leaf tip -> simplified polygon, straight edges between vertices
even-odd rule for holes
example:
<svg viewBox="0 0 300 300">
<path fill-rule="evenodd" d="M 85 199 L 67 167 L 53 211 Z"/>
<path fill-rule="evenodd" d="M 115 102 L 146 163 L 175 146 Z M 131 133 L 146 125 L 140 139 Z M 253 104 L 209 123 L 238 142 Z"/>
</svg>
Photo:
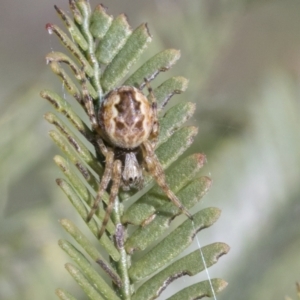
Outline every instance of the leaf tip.
<svg viewBox="0 0 300 300">
<path fill-rule="evenodd" d="M 57 185 L 62 186 L 63 182 L 63 180 L 59 178 L 58 178 L 54 181 L 56 181 Z"/>
<path fill-rule="evenodd" d="M 197 153 L 196 155 L 195 153 L 195 156 L 197 163 L 199 167 L 199 168 L 203 167 L 203 166 L 206 162 L 206 158 L 205 154 L 201 153 Z"/>
<path fill-rule="evenodd" d="M 148 24 L 149 23 L 144 23 L 140 25 L 142 26 L 140 27 L 143 27 L 148 36 L 148 40 L 146 41 L 151 41 L 152 40 L 152 36 L 149 29 Z"/>
<path fill-rule="evenodd" d="M 47 23 L 45 26 L 46 29 L 50 35 L 53 34 L 54 25 L 50 23 Z"/>
</svg>

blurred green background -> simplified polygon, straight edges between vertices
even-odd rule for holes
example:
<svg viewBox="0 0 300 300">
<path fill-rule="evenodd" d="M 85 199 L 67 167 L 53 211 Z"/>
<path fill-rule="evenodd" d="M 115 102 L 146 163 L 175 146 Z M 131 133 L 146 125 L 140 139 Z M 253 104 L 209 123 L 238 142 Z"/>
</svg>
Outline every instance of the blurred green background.
<svg viewBox="0 0 300 300">
<path fill-rule="evenodd" d="M 158 77 L 153 83 L 154 87 L 170 76 L 181 75 L 190 79 L 189 90 L 173 100 L 197 102 L 197 111 L 191 123 L 199 125 L 199 134 L 190 152 L 204 152 L 207 156 L 207 163 L 202 173 L 213 178 L 213 186 L 197 209 L 215 205 L 222 209 L 222 216 L 214 226 L 198 234 L 202 245 L 218 241 L 227 242 L 231 247 L 230 253 L 210 269 L 211 276 L 223 278 L 229 282 L 227 289 L 218 296 L 218 300 L 253 300 L 262 299 L 283 300 L 286 295 L 296 299 L 295 281 L 300 280 L 300 132 L 299 82 L 300 68 L 300 2 L 296 0 L 275 1 L 261 0 L 158 0 L 154 1 L 136 0 L 102 0 L 110 14 L 126 13 L 133 28 L 147 21 L 154 40 L 142 59 L 146 59 L 165 48 L 181 49 L 182 58 L 171 71 Z M 51 158 L 59 152 L 46 134 L 50 127 L 41 116 L 52 108 L 38 96 L 41 89 L 48 88 L 61 94 L 65 92 L 60 82 L 46 66 L 44 57 L 49 51 L 62 49 L 55 36 L 49 36 L 45 28 L 47 21 L 62 25 L 53 8 L 54 3 L 68 11 L 68 1 L 58 0 L 23 1 L 3 0 L 0 12 L 1 64 L 0 97 L 0 196 L 1 217 L 0 224 L 0 300 L 35 299 L 55 299 L 54 289 L 61 286 L 78 295 L 82 294 L 62 265 L 69 260 L 57 245 L 57 240 L 67 236 L 57 222 L 60 218 L 67 217 L 85 227 L 54 182 L 61 175 Z M 182 287 L 206 278 L 204 273 L 194 278 L 184 278 L 171 284 L 160 299 L 162 300 Z M 100 2 L 92 0 L 92 8 Z"/>
</svg>

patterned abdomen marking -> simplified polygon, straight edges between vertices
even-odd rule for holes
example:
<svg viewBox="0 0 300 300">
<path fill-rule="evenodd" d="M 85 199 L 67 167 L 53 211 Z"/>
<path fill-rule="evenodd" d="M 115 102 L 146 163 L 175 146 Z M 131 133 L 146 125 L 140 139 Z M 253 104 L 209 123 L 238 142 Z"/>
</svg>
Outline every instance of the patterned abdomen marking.
<svg viewBox="0 0 300 300">
<path fill-rule="evenodd" d="M 133 149 L 137 147 L 148 138 L 151 132 L 153 124 L 153 115 L 151 107 L 145 95 L 139 90 L 133 87 L 123 86 L 108 94 L 104 100 L 100 110 L 99 120 L 102 128 L 105 134 L 105 138 L 113 145 L 126 149 Z"/>
</svg>

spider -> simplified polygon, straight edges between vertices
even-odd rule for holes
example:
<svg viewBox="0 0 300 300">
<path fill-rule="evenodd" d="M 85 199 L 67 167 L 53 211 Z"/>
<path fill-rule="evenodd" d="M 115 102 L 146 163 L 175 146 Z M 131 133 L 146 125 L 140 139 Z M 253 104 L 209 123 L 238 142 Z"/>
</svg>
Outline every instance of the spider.
<svg viewBox="0 0 300 300">
<path fill-rule="evenodd" d="M 189 212 L 181 203 L 177 197 L 171 190 L 166 182 L 164 171 L 154 151 L 159 131 L 159 125 L 157 113 L 157 105 L 155 96 L 147 80 L 145 79 L 149 94 L 149 101 L 142 91 L 132 86 L 122 86 L 111 91 L 105 96 L 97 112 L 91 98 L 88 92 L 85 77 L 82 77 L 83 103 L 90 120 L 93 130 L 96 135 L 97 144 L 105 159 L 105 166 L 103 175 L 101 179 L 95 200 L 87 217 L 87 222 L 89 222 L 98 208 L 104 193 L 107 189 L 110 182 L 112 182 L 110 190 L 109 200 L 101 227 L 98 233 L 99 240 L 104 232 L 112 211 L 114 201 L 121 186 L 124 190 L 128 190 L 133 187 L 141 188 L 143 185 L 143 170 L 145 169 L 154 179 L 170 200 L 187 216 L 192 220 L 192 216 Z"/>
</svg>

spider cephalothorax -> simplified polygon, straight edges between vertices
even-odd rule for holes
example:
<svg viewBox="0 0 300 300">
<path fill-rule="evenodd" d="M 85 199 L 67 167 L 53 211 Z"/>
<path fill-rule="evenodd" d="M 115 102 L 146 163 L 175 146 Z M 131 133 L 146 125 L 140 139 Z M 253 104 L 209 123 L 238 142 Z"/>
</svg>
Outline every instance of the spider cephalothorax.
<svg viewBox="0 0 300 300">
<path fill-rule="evenodd" d="M 114 201 L 119 191 L 121 185 L 125 191 L 133 187 L 141 188 L 143 183 L 143 169 L 150 173 L 172 202 L 185 214 L 191 219 L 192 216 L 170 189 L 166 182 L 164 172 L 154 152 L 159 129 L 157 114 L 157 104 L 151 88 L 147 84 L 149 92 L 149 101 L 140 89 L 130 86 L 122 86 L 108 93 L 103 100 L 97 113 L 95 111 L 93 103 L 86 87 L 85 80 L 82 81 L 83 91 L 83 100 L 93 128 L 100 151 L 105 156 L 105 167 L 94 204 L 88 216 L 87 220 L 89 221 L 97 209 L 105 191 L 111 181 L 109 201 L 104 219 L 98 235 L 99 239 L 104 232 L 112 210 Z"/>
</svg>

